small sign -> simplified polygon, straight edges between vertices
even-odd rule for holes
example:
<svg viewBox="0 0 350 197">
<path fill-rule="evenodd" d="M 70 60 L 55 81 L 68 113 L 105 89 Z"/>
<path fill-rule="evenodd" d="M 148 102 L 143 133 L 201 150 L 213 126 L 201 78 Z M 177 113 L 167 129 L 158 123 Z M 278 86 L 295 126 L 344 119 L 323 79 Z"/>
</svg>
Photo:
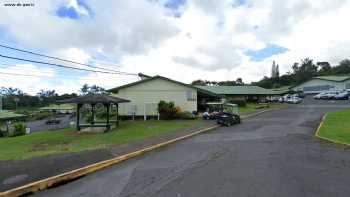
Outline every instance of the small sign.
<svg viewBox="0 0 350 197">
<path fill-rule="evenodd" d="M 26 134 L 30 134 L 31 132 L 31 130 L 28 126 L 26 129 Z"/>
</svg>

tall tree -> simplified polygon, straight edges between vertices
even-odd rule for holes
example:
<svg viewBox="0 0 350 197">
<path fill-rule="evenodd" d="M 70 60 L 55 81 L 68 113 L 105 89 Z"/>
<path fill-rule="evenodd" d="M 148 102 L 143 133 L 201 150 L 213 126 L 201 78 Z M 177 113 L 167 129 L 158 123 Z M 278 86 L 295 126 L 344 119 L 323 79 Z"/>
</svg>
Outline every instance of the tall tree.
<svg viewBox="0 0 350 197">
<path fill-rule="evenodd" d="M 312 59 L 308 58 L 306 58 L 301 60 L 301 64 L 300 65 L 295 63 L 293 66 L 293 73 L 295 74 L 296 78 L 296 82 L 299 83 L 304 82 L 318 75 L 318 67 L 314 64 Z"/>
<path fill-rule="evenodd" d="M 332 68 L 329 62 L 317 62 L 317 66 L 319 66 L 320 67 L 319 72 L 320 75 L 328 75 L 332 74 Z"/>
<path fill-rule="evenodd" d="M 276 66 L 275 61 L 273 61 L 271 71 L 271 78 L 275 78 L 276 74 Z"/>
<path fill-rule="evenodd" d="M 88 84 L 84 84 L 82 88 L 81 87 L 80 91 L 82 95 L 93 94 L 101 94 L 105 92 L 105 89 L 96 85 L 89 86 Z"/>
<path fill-rule="evenodd" d="M 338 66 L 337 65 L 334 69 L 335 74 L 349 74 L 350 72 L 350 61 L 349 59 L 345 59 L 341 61 Z"/>
<path fill-rule="evenodd" d="M 239 85 L 244 85 L 244 83 L 242 79 L 243 78 L 237 78 L 236 80 L 236 84 Z"/>
</svg>

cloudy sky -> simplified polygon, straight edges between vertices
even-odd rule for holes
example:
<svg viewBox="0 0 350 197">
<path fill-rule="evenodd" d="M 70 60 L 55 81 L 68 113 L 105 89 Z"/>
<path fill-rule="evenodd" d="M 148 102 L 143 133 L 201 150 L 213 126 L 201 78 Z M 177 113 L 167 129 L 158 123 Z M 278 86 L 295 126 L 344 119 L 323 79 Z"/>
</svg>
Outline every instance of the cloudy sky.
<svg viewBox="0 0 350 197">
<path fill-rule="evenodd" d="M 219 0 L 65 0 L 29 0 L 35 6 L 5 6 L 6 3 L 22 3 L 22 1 L 8 0 L 0 0 L 0 44 L 5 45 L 97 66 L 132 73 L 144 73 L 150 75 L 160 75 L 188 83 L 196 79 L 219 80 L 234 80 L 240 77 L 246 82 L 256 81 L 269 74 L 273 59 L 280 65 L 280 74 L 289 71 L 292 63 L 306 57 L 335 64 L 341 60 L 350 56 L 350 29 L 348 22 L 350 15 L 350 0 L 344 0 Z M 136 76 L 105 74 L 65 69 L 52 66 L 7 59 L 0 57 L 0 87 L 16 87 L 33 95 L 41 89 L 54 89 L 60 93 L 75 92 L 85 83 L 98 85 L 107 88 L 114 87 L 137 80 Z M 52 60 L 6 49 L 0 47 L 0 55 L 10 56 L 83 68 L 87 67 Z M 5 73 L 13 73 L 32 76 L 16 76 Z"/>
</svg>

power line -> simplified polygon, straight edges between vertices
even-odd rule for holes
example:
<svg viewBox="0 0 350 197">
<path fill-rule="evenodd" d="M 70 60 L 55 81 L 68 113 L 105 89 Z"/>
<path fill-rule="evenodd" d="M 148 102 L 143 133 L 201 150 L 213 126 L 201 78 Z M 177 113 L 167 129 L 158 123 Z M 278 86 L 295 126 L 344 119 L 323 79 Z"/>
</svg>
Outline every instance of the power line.
<svg viewBox="0 0 350 197">
<path fill-rule="evenodd" d="M 35 77 L 46 77 L 44 76 L 37 75 L 25 74 L 15 73 L 1 72 L 0 70 L 0 74 L 8 75 L 19 76 Z"/>
<path fill-rule="evenodd" d="M 33 52 L 31 51 L 20 49 L 0 44 L 0 48 L 1 47 L 5 48 L 22 52 L 43 57 L 49 58 L 66 62 L 77 64 L 85 66 L 92 68 L 95 68 L 109 71 L 119 73 L 123 73 L 123 72 L 116 70 L 106 68 L 102 67 L 95 66 L 78 62 L 73 61 L 64 59 L 62 58 L 55 57 L 42 54 Z"/>
<path fill-rule="evenodd" d="M 55 74 L 54 76 L 40 75 L 29 74 L 15 73 L 4 72 L 0 71 L 0 75 L 8 75 L 15 76 L 30 77 L 34 77 L 49 78 L 53 78 L 57 77 L 55 78 L 70 79 L 78 79 L 77 77 L 69 76 L 59 75 Z M 84 77 L 83 77 L 79 80 L 93 81 L 97 79 L 98 78 Z"/>
<path fill-rule="evenodd" d="M 29 67 L 22 65 L 12 65 L 8 64 L 0 63 L 0 68 L 2 68 L 8 70 L 17 70 L 27 72 L 33 72 L 40 73 L 51 74 L 54 72 L 47 71 L 43 71 L 38 68 Z"/>
<path fill-rule="evenodd" d="M 28 67 L 24 65 L 15 65 L 3 63 L 0 63 L 0 72 L 4 71 L 4 69 L 6 69 L 5 72 L 10 71 L 12 71 L 16 73 L 13 74 L 17 74 L 16 72 L 21 71 L 25 73 L 30 73 L 30 75 L 35 75 L 34 77 L 54 78 L 56 77 L 62 79 L 75 79 L 92 81 L 102 77 L 99 75 L 94 76 L 96 77 L 82 76 L 78 76 L 80 77 L 65 74 L 55 73 L 48 71 L 44 71 L 36 69 L 37 68 Z M 47 75 L 43 75 L 37 76 L 35 74 L 47 74 Z M 52 75 L 54 76 L 46 76 L 48 75 Z"/>
<path fill-rule="evenodd" d="M 97 73 L 112 74 L 128 75 L 132 75 L 137 76 L 137 74 L 123 72 L 117 73 L 113 72 L 101 71 L 88 69 L 72 67 L 73 66 L 68 66 L 52 63 L 45 62 L 32 60 L 20 58 L 8 56 L 2 55 L 0 53 L 0 57 L 7 58 L 7 59 L 11 59 L 23 61 L 34 63 L 44 64 L 58 67 L 71 69 L 83 71 L 93 72 Z"/>
</svg>

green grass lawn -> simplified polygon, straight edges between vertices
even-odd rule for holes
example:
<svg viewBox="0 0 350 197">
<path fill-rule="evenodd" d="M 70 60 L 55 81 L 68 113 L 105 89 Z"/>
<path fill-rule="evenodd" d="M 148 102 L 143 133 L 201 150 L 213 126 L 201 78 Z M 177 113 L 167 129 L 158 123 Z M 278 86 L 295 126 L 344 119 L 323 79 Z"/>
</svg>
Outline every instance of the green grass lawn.
<svg viewBox="0 0 350 197">
<path fill-rule="evenodd" d="M 23 136 L 15 137 L 0 138 L 0 160 L 22 159 L 39 156 L 69 152 L 76 152 L 85 150 L 98 149 L 142 139 L 153 136 L 174 131 L 180 129 L 193 126 L 201 121 L 199 120 L 181 120 L 163 121 L 152 120 L 148 121 L 122 121 L 119 127 L 107 133 L 89 134 L 79 134 L 72 128 L 53 131 L 46 131 Z"/>
<path fill-rule="evenodd" d="M 335 112 L 331 112 L 327 114 L 326 118 L 321 128 L 320 127 L 319 136 L 324 137 L 337 141 L 350 144 L 350 110 L 345 110 L 343 111 Z"/>
<path fill-rule="evenodd" d="M 266 106 L 267 105 L 268 107 L 264 109 L 276 109 L 285 107 L 286 105 L 278 103 L 263 104 L 251 103 L 246 103 L 248 104 L 244 107 L 239 107 L 239 113 L 244 115 L 245 114 L 253 113 L 254 112 L 260 109 L 258 108 L 264 106 Z"/>
</svg>

